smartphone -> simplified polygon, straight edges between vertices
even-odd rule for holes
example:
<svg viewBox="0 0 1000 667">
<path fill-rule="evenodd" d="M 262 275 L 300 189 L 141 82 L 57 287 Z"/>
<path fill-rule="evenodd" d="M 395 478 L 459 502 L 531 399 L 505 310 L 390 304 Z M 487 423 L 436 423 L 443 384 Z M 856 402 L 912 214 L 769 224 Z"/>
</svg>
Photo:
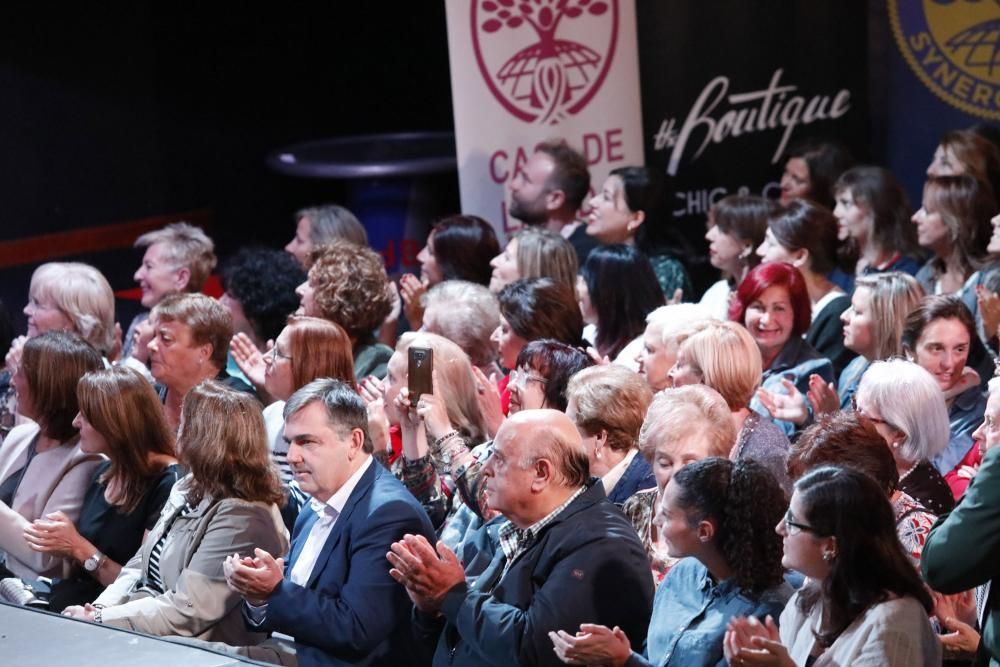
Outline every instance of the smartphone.
<svg viewBox="0 0 1000 667">
<path fill-rule="evenodd" d="M 408 350 L 408 387 L 411 400 L 415 403 L 421 394 L 433 394 L 432 376 L 433 366 L 433 350 L 429 348 L 411 347 Z"/>
</svg>

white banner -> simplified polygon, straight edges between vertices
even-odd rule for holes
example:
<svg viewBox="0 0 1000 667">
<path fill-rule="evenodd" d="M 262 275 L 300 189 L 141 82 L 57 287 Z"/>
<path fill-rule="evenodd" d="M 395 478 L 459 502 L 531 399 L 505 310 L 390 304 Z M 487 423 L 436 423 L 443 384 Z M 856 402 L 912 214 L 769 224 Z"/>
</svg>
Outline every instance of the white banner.
<svg viewBox="0 0 1000 667">
<path fill-rule="evenodd" d="M 598 191 L 611 168 L 644 164 L 634 0 L 446 0 L 450 63 L 462 213 L 482 216 L 493 224 L 502 240 L 519 222 L 507 218 L 507 184 L 519 171 L 540 141 L 560 137 L 588 157 L 593 191 Z"/>
</svg>

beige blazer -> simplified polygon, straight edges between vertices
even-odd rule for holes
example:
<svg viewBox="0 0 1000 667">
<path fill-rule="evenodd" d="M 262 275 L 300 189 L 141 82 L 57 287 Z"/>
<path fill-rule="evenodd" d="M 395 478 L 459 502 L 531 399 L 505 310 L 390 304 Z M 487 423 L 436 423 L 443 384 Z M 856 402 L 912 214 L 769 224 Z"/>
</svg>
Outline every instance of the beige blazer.
<svg viewBox="0 0 1000 667">
<path fill-rule="evenodd" d="M 29 523 L 52 512 L 61 511 L 75 523 L 79 516 L 86 491 L 98 466 L 105 458 L 100 455 L 83 453 L 80 449 L 76 438 L 62 445 L 37 454 L 28 467 L 13 498 L 12 508 L 0 502 L 0 550 L 6 553 L 6 565 L 16 575 L 23 578 L 37 578 L 41 576 L 68 577 L 77 565 L 63 557 L 32 551 L 23 537 L 23 530 Z M 32 440 L 38 435 L 40 427 L 32 421 L 13 428 L 0 445 L 0 480 L 4 480 L 24 466 Z"/>
<path fill-rule="evenodd" d="M 240 609 L 242 597 L 228 587 L 223 574 L 223 561 L 230 554 L 252 555 L 256 546 L 278 557 L 288 551 L 288 536 L 276 505 L 232 499 L 203 498 L 191 516 L 178 516 L 186 502 L 185 492 L 191 478 L 190 474 L 176 484 L 157 522 L 139 551 L 123 568 L 119 576 L 94 603 L 107 606 L 102 612 L 102 621 L 106 624 L 160 636 L 177 635 L 222 642 L 232 645 L 252 645 L 264 640 L 265 634 L 250 632 L 245 626 Z M 158 596 L 143 588 L 147 579 L 150 552 L 165 530 L 170 525 L 160 559 L 159 570 L 165 592 Z"/>
</svg>

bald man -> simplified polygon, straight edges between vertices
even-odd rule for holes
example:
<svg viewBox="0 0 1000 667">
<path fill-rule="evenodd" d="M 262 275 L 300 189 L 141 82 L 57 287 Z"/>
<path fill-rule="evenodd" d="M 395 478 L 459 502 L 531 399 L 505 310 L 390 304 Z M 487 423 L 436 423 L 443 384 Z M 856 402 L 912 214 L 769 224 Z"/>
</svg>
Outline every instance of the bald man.
<svg viewBox="0 0 1000 667">
<path fill-rule="evenodd" d="M 394 544 L 388 557 L 394 568 L 389 573 L 406 587 L 416 606 L 414 630 L 425 644 L 436 644 L 433 665 L 560 665 L 547 634 L 550 630 L 579 627 L 582 622 L 621 627 L 640 651 L 643 644 L 651 611 L 653 587 L 648 561 L 638 538 L 630 524 L 606 498 L 602 483 L 589 475 L 588 458 L 577 429 L 569 418 L 556 410 L 528 410 L 509 417 L 496 434 L 493 453 L 482 469 L 488 503 L 510 522 L 500 528 L 500 546 L 491 564 L 477 579 L 467 581 L 461 563 L 442 542 L 435 549 L 422 537 L 409 536 Z"/>
</svg>

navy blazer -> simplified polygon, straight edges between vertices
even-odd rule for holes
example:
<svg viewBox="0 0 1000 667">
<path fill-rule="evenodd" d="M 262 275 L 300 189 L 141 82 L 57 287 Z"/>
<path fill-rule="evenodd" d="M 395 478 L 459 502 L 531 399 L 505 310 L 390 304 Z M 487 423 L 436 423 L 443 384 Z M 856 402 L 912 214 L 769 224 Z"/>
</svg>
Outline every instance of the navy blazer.
<svg viewBox="0 0 1000 667">
<path fill-rule="evenodd" d="M 318 516 L 307 503 L 303 508 L 296 522 L 284 580 L 268 600 L 263 629 L 289 634 L 295 638 L 298 664 L 303 666 L 382 665 L 406 665 L 412 662 L 412 652 L 407 649 L 409 636 L 408 626 L 412 606 L 405 589 L 390 577 L 386 555 L 391 545 L 407 534 L 423 534 L 433 545 L 436 540 L 432 525 L 424 510 L 406 488 L 378 462 L 374 461 L 353 490 L 322 549 L 306 586 L 295 585 L 287 578 Z"/>
</svg>

